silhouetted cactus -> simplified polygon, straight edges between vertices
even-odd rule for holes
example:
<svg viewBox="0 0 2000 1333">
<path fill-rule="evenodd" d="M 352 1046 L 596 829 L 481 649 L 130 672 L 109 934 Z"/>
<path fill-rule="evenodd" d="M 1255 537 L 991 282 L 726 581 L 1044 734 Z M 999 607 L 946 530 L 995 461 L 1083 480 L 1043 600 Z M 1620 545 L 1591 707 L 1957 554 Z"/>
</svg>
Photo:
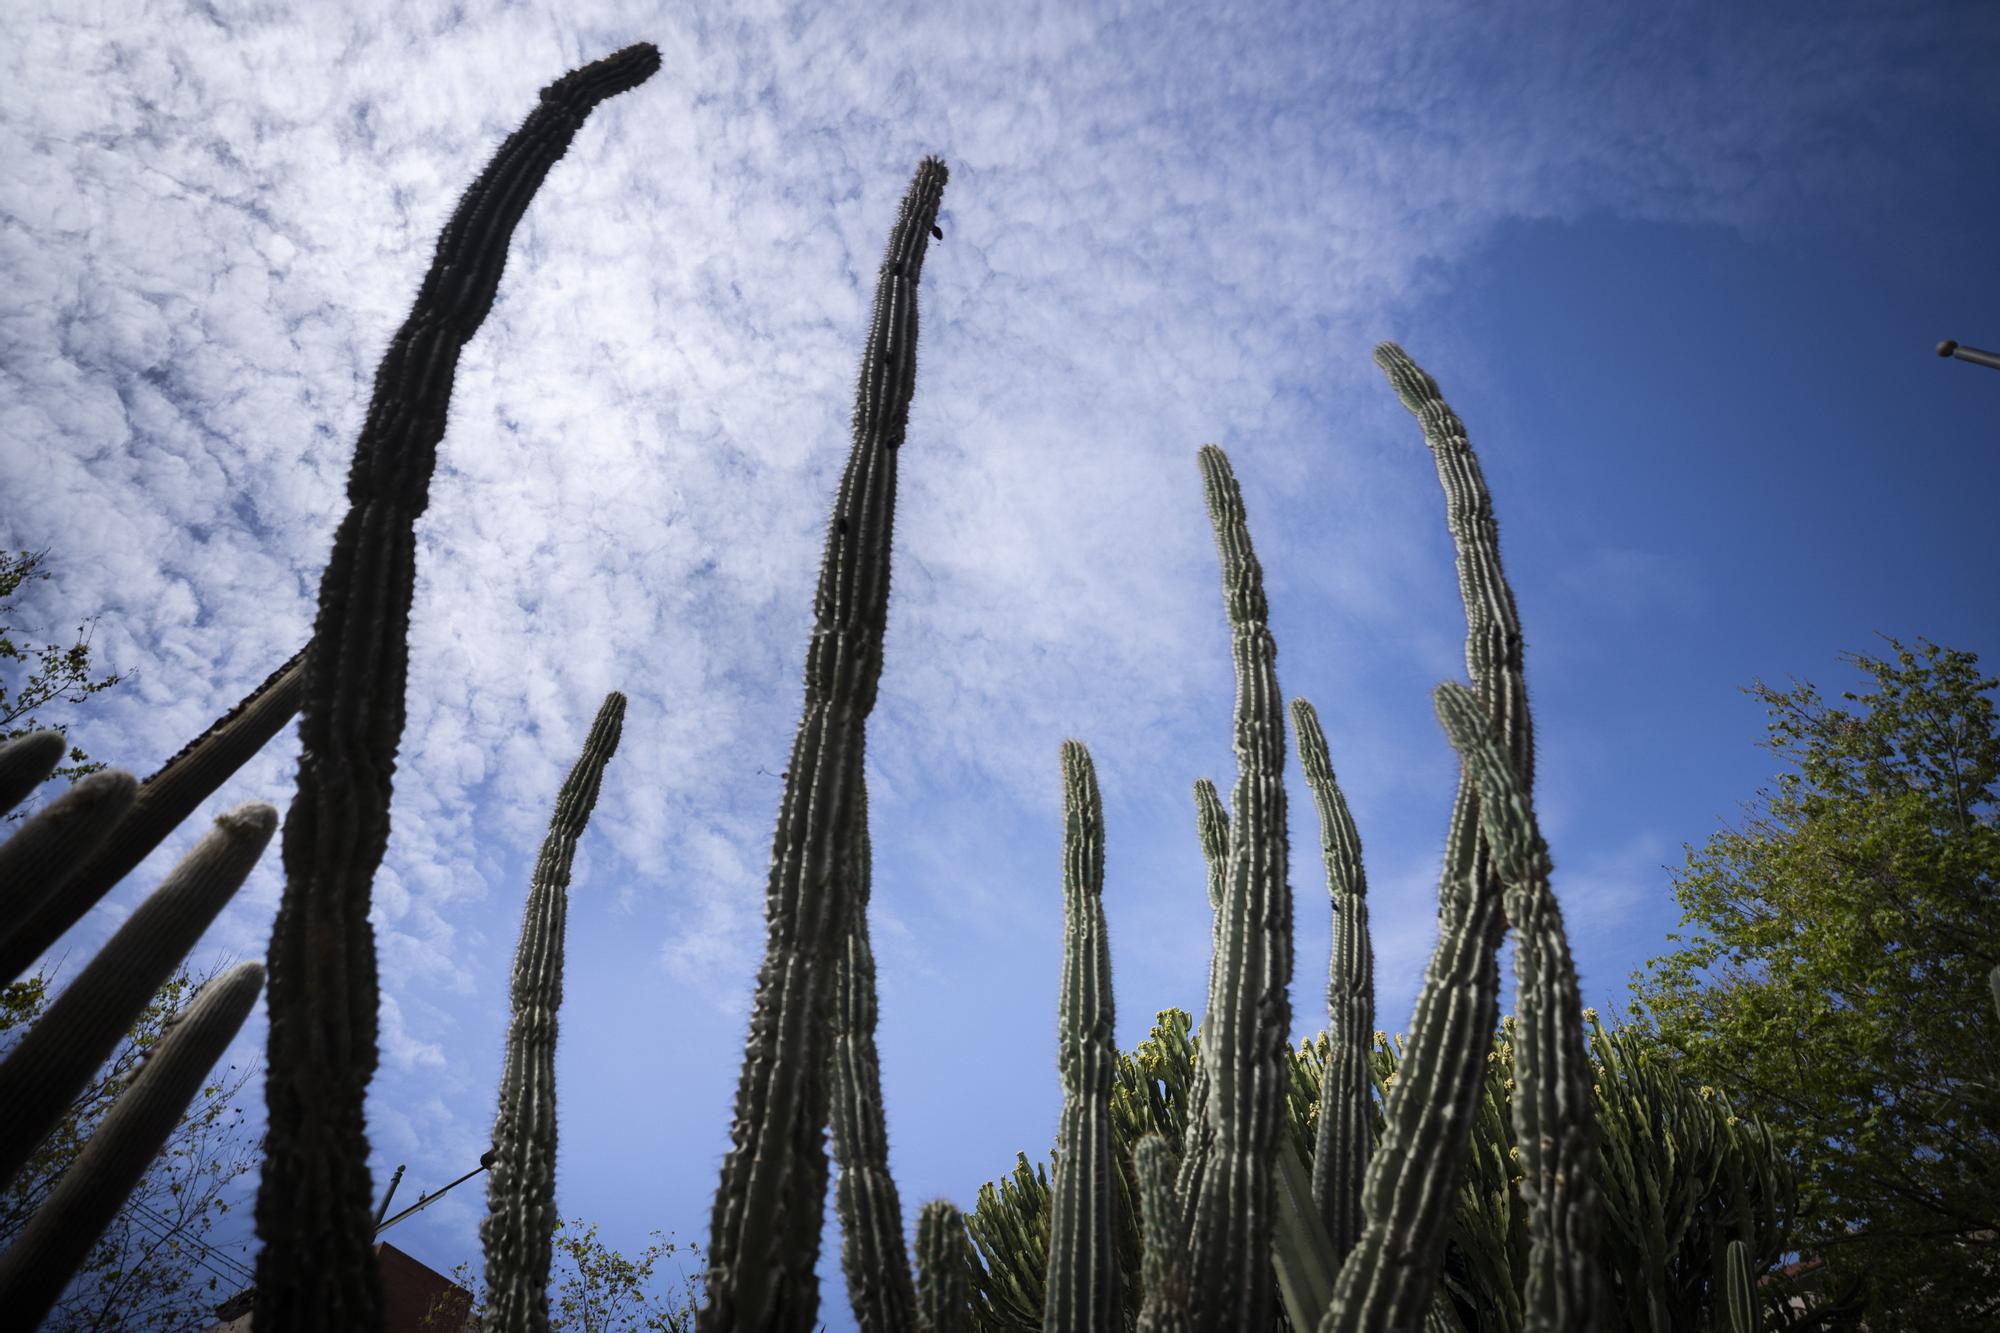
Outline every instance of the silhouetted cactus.
<svg viewBox="0 0 2000 1333">
<path fill-rule="evenodd" d="M 1059 1070 L 1064 1089 L 1052 1199 L 1050 1253 L 1043 1325 L 1052 1333 L 1067 1330 L 1111 1332 L 1121 1327 L 1116 1218 L 1115 1149 L 1112 1142 L 1109 1103 L 1117 1056 L 1109 947 L 1103 906 L 1104 836 L 1101 800 L 1090 755 L 1082 743 L 1065 741 L 1061 753 L 1064 784 L 1064 949 L 1059 1010 Z"/>
<path fill-rule="evenodd" d="M 549 832 L 542 845 L 527 897 L 511 982 L 511 1019 L 506 1046 L 488 1180 L 488 1212 L 479 1229 L 485 1256 L 484 1328 L 491 1333 L 545 1333 L 549 1325 L 547 1294 L 556 1216 L 555 1175 L 557 1144 L 555 1057 L 562 986 L 568 888 L 575 850 L 598 798 L 604 769 L 618 747 L 627 700 L 615 690 L 603 700 L 580 755 L 559 790 Z"/>
<path fill-rule="evenodd" d="M 155 891 L 139 905 L 91 961 L 59 995 L 0 1064 L 0 1187 L 10 1182 L 57 1123 L 224 906 L 242 885 L 277 827 L 277 810 L 265 804 L 247 804 L 218 816 L 213 827 Z"/>
<path fill-rule="evenodd" d="M 364 1120 L 365 1095 L 377 1061 L 377 969 L 369 914 L 372 880 L 386 847 L 392 776 L 405 717 L 408 621 L 414 592 L 415 522 L 426 506 L 458 356 L 487 314 L 500 281 L 510 235 L 541 182 L 597 104 L 644 81 L 660 67 L 657 49 L 641 43 L 566 75 L 543 89 L 537 106 L 500 147 L 448 220 L 414 305 L 381 363 L 348 478 L 349 509 L 337 528 L 321 589 L 301 701 L 299 781 L 281 839 L 287 880 L 271 941 L 266 1153 L 258 1202 L 257 1333 L 374 1329 L 382 1321 L 380 1285 L 372 1248 L 372 1198 Z"/>
<path fill-rule="evenodd" d="M 31 1328 L 48 1312 L 168 1139 L 254 1004 L 263 979 L 263 967 L 251 961 L 238 965 L 211 982 L 161 1037 L 46 1200 L 0 1258 L 0 1308 L 14 1327 Z"/>
<path fill-rule="evenodd" d="M 852 838 L 847 859 L 846 928 L 834 971 L 829 1039 L 831 1151 L 839 1170 L 835 1204 L 843 1238 L 841 1260 L 851 1306 L 862 1333 L 903 1333 L 916 1325 L 917 1297 L 904 1238 L 900 1195 L 888 1168 L 886 1122 L 875 1037 L 877 1010 L 874 962 L 866 923 L 872 872 L 865 781 L 857 773 Z"/>
<path fill-rule="evenodd" d="M 957 1208 L 946 1200 L 933 1200 L 920 1210 L 916 1231 L 920 1328 L 926 1333 L 971 1333 L 970 1292 L 968 1277 L 970 1258 L 962 1216 Z"/>
<path fill-rule="evenodd" d="M 1332 908 L 1328 993 L 1330 1050 L 1317 1096 L 1321 1106 L 1312 1158 L 1312 1197 L 1338 1263 L 1352 1248 L 1363 1228 L 1362 1185 L 1372 1147 L 1373 1088 L 1369 1067 L 1374 1027 L 1373 964 L 1360 837 L 1332 769 L 1325 737 L 1312 704 L 1296 697 L 1290 706 L 1301 766 L 1316 807 Z"/>
<path fill-rule="evenodd" d="M 863 355 L 853 419 L 853 444 L 828 525 L 805 671 L 805 700 L 786 771 L 767 890 L 768 947 L 758 977 L 732 1129 L 713 1209 L 706 1299 L 696 1318 L 703 1333 L 731 1330 L 810 1330 L 817 1305 L 816 1265 L 826 1182 L 825 1004 L 846 913 L 838 870 L 846 864 L 865 721 L 876 699 L 887 610 L 897 451 L 905 437 L 916 369 L 918 280 L 947 174 L 942 161 L 925 158 L 904 197 L 878 280 L 872 327 Z"/>
<path fill-rule="evenodd" d="M 1271 1285 L 1266 1278 L 1273 1223 L 1273 1157 L 1281 1130 L 1291 1014 L 1287 990 L 1292 970 L 1292 908 L 1287 872 L 1283 713 L 1260 567 L 1251 546 L 1239 488 L 1223 451 L 1209 444 L 1198 455 L 1220 559 L 1237 685 L 1233 736 L 1240 774 L 1232 794 L 1227 872 L 1219 912 L 1218 943 L 1203 1029 L 1202 1063 L 1208 1085 L 1204 1119 L 1188 1131 L 1213 1146 L 1197 1172 L 1185 1162 L 1177 1185 L 1186 1217 L 1192 1324 L 1203 1332 L 1263 1328 L 1271 1317 Z"/>
<path fill-rule="evenodd" d="M 0 937 L 0 976 L 16 976 L 49 948 L 291 720 L 299 709 L 307 648 L 302 649 L 137 787 L 132 804 L 96 844 L 77 850 L 76 857 L 38 907 L 10 925 Z"/>
<path fill-rule="evenodd" d="M 0 927 L 0 958 L 11 964 L 0 980 L 12 980 L 28 967 L 42 950 L 27 951 L 26 919 L 53 896 L 79 859 L 100 845 L 133 802 L 137 785 L 129 772 L 105 769 L 82 778 L 21 824 L 0 847 L 0 895 L 8 908 Z"/>
<path fill-rule="evenodd" d="M 64 733 L 46 728 L 0 744 L 0 814 L 10 811 L 49 776 L 68 750 Z"/>
</svg>

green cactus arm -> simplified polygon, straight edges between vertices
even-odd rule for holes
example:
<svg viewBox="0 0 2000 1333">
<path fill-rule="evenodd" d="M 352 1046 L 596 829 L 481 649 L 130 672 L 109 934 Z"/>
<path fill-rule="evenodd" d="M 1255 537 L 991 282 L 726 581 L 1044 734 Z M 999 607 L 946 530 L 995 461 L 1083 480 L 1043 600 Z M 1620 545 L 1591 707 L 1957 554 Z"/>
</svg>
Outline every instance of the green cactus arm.
<svg viewBox="0 0 2000 1333">
<path fill-rule="evenodd" d="M 1312 1198 L 1333 1246 L 1336 1264 L 1352 1248 L 1363 1228 L 1362 1186 L 1372 1148 L 1372 1086 L 1368 1065 L 1374 1027 L 1373 963 L 1368 924 L 1365 877 L 1359 835 L 1332 768 L 1325 737 L 1312 704 L 1296 697 L 1290 706 L 1301 766 L 1316 806 L 1333 916 L 1328 985 L 1329 1049 L 1319 1088 L 1320 1111 L 1312 1161 Z"/>
<path fill-rule="evenodd" d="M 296 715 L 302 694 L 306 648 L 302 648 L 199 736 L 138 785 L 133 802 L 96 847 L 81 851 L 73 869 L 63 874 L 59 885 L 34 909 L 0 935 L 0 976 L 15 977 L 51 946 L 210 797 Z"/>
<path fill-rule="evenodd" d="M 349 510 L 338 525 L 322 582 L 301 700 L 299 781 L 281 839 L 286 880 L 269 951 L 268 1137 L 257 1207 L 256 1333 L 374 1329 L 384 1316 L 373 1244 L 373 1203 L 365 1128 L 365 1095 L 377 1061 L 378 978 L 369 910 L 373 877 L 386 848 L 392 777 L 405 717 L 409 618 L 414 592 L 417 520 L 426 506 L 457 359 L 494 302 L 512 231 L 544 178 L 599 102 L 640 84 L 660 67 L 657 49 L 643 43 L 569 73 L 543 89 L 537 106 L 498 150 L 448 220 L 411 311 L 383 358 L 348 478 Z"/>
<path fill-rule="evenodd" d="M 926 1333 L 972 1333 L 972 1298 L 967 1275 L 972 1262 L 962 1216 L 955 1206 L 941 1199 L 925 1203 L 919 1214 L 916 1239 L 918 1275 L 919 1327 Z"/>
<path fill-rule="evenodd" d="M 1727 1306 L 1732 1333 L 1761 1333 L 1762 1325 L 1751 1280 L 1747 1248 L 1741 1240 L 1731 1240 L 1727 1247 Z"/>
<path fill-rule="evenodd" d="M 1065 930 L 1059 1011 L 1059 1065 L 1064 1091 L 1051 1208 L 1049 1256 L 1043 1323 L 1046 1333 L 1113 1333 L 1122 1327 L 1115 1245 L 1117 1217 L 1109 1103 L 1117 1054 L 1109 945 L 1103 904 L 1104 846 L 1102 807 L 1092 760 L 1081 742 L 1064 741 L 1061 751 L 1064 791 L 1063 885 Z"/>
<path fill-rule="evenodd" d="M 979 1291 L 983 1327 L 1038 1330 L 1044 1309 L 1049 1244 L 1050 1194 L 1048 1172 L 1028 1161 L 1025 1153 L 1019 1153 L 1011 1175 L 979 1188 L 976 1208 L 965 1226 L 983 1262 Z"/>
<path fill-rule="evenodd" d="M 65 734 L 52 728 L 26 734 L 10 741 L 0 742 L 0 813 L 11 811 L 53 772 L 66 753 L 68 746 Z"/>
<path fill-rule="evenodd" d="M 153 1048 L 54 1189 L 0 1258 L 0 1308 L 18 1328 L 33 1328 L 52 1307 L 164 1145 L 253 1007 L 263 978 L 263 967 L 248 961 L 212 980 Z"/>
<path fill-rule="evenodd" d="M 758 976 L 728 1151 L 713 1205 L 706 1302 L 696 1315 L 700 1331 L 810 1329 L 818 1298 L 815 1267 L 823 1205 L 806 1197 L 825 1185 L 824 1002 L 844 922 L 837 868 L 844 863 L 852 780 L 879 680 L 888 595 L 897 452 L 906 434 L 916 366 L 918 279 L 948 171 L 941 161 L 926 157 L 910 183 L 884 259 L 856 396 L 853 443 L 827 532 L 805 674 L 805 700 L 786 775 L 766 892 L 767 947 Z"/>
<path fill-rule="evenodd" d="M 1222 450 L 1208 444 L 1198 456 L 1218 549 L 1237 685 L 1233 732 L 1239 775 L 1232 797 L 1229 860 L 1201 1053 L 1209 1089 L 1206 1122 L 1213 1127 L 1214 1154 L 1182 1205 L 1191 1218 L 1187 1239 L 1192 1318 L 1198 1330 L 1261 1328 L 1271 1319 L 1273 1285 L 1268 1276 L 1275 1193 L 1274 1160 L 1285 1125 L 1291 1015 L 1288 992 L 1292 966 L 1292 908 L 1287 872 L 1283 713 L 1260 565 L 1252 548 L 1239 487 Z"/>
<path fill-rule="evenodd" d="M 1221 906 L 1228 872 L 1229 818 L 1213 781 L 1203 777 L 1194 784 L 1197 834 L 1207 870 L 1207 893 L 1211 906 L 1211 951 L 1206 996 L 1213 993 L 1216 965 L 1220 956 Z M 1185 1108 L 1175 1196 L 1179 1231 L 1183 1241 L 1192 1222 L 1191 1205 L 1214 1150 L 1214 1127 L 1208 1116 L 1209 1087 L 1205 1073 L 1198 1061 L 1194 1065 Z"/>
<path fill-rule="evenodd" d="M 1525 1327 L 1535 1333 L 1596 1326 L 1606 1302 L 1595 1252 L 1602 1202 L 1596 1179 L 1591 1066 L 1584 1046 L 1582 1000 L 1559 909 L 1550 885 L 1551 863 L 1526 789 L 1474 694 L 1448 681 L 1433 694 L 1439 717 L 1477 784 L 1479 810 L 1493 864 L 1503 883 L 1516 933 L 1518 1031 L 1514 1043 L 1513 1122 L 1522 1158 L 1521 1193 L 1527 1208 L 1530 1237 L 1529 1267 L 1522 1288 Z"/>
<path fill-rule="evenodd" d="M 511 1014 L 492 1141 L 493 1156 L 487 1183 L 487 1214 L 479 1226 L 485 1265 L 485 1333 L 545 1333 L 549 1326 L 548 1285 L 556 1223 L 555 1174 L 557 1151 L 555 1056 L 561 1003 L 568 889 L 575 850 L 597 800 L 605 768 L 619 746 L 627 699 L 615 690 L 603 700 L 578 758 L 559 789 L 548 833 L 542 845 L 527 896 L 510 986 Z"/>
<path fill-rule="evenodd" d="M 899 1192 L 888 1166 L 887 1131 L 876 1042 L 877 1006 L 874 963 L 867 926 L 872 871 L 865 782 L 857 773 L 854 787 L 853 832 L 847 858 L 847 923 L 833 978 L 829 1042 L 831 1150 L 839 1170 L 835 1201 L 843 1239 L 841 1258 L 851 1307 L 862 1333 L 907 1333 L 917 1327 L 917 1303 L 903 1231 Z"/>
<path fill-rule="evenodd" d="M 1312 1182 L 1293 1144 L 1282 1141 L 1278 1153 L 1277 1221 L 1272 1241 L 1272 1263 L 1284 1309 L 1294 1330 L 1317 1329 L 1329 1306 L 1341 1258 L 1321 1218 L 1312 1191 Z"/>
<path fill-rule="evenodd" d="M 54 895 L 75 864 L 103 842 L 134 801 L 137 785 L 130 774 L 116 769 L 88 774 L 22 822 L 0 848 L 0 902 L 6 909 L 5 925 L 0 927 L 0 955 L 10 965 L 0 978 L 10 981 L 25 971 L 42 950 L 28 951 L 27 925 L 33 914 Z"/>
<path fill-rule="evenodd" d="M 0 1063 L 0 1188 L 13 1179 L 187 954 L 245 880 L 277 828 L 277 811 L 270 805 L 252 803 L 221 814 L 197 845 L 138 907 Z"/>
<path fill-rule="evenodd" d="M 1138 1177 L 1143 1238 L 1142 1283 L 1143 1299 L 1137 1315 L 1137 1333 L 1186 1333 L 1192 1327 L 1178 1235 L 1179 1209 L 1174 1198 L 1176 1166 L 1170 1140 L 1159 1134 L 1149 1134 L 1138 1140 L 1133 1152 L 1135 1170 Z"/>
</svg>

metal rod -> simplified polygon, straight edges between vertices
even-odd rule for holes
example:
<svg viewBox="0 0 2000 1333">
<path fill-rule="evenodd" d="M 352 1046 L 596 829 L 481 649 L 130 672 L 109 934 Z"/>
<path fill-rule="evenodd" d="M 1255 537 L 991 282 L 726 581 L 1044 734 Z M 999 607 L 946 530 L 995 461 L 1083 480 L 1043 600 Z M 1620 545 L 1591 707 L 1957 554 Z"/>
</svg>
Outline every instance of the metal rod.
<svg viewBox="0 0 2000 1333">
<path fill-rule="evenodd" d="M 1936 351 L 1938 356 L 1945 358 L 1953 358 L 1995 369 L 2000 369 L 2000 354 L 1962 346 L 1953 340 L 1944 340 L 1937 345 Z"/>
<path fill-rule="evenodd" d="M 495 1154 L 490 1150 L 482 1155 L 478 1166 L 442 1187 L 434 1193 L 420 1196 L 419 1201 L 377 1225 L 374 1234 L 378 1235 L 383 1231 L 428 1206 L 453 1188 L 481 1172 L 488 1169 Z"/>
<path fill-rule="evenodd" d="M 374 1223 L 377 1231 L 381 1229 L 383 1221 L 405 1171 L 405 1164 L 399 1164 L 394 1171 L 376 1215 Z"/>
</svg>

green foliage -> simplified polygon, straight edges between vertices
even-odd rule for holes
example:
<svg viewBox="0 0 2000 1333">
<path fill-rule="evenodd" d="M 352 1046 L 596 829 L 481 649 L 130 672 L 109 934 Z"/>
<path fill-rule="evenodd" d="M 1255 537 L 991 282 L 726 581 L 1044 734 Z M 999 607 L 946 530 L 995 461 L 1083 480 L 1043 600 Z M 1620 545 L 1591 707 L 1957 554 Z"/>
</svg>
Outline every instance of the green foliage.
<svg viewBox="0 0 2000 1333">
<path fill-rule="evenodd" d="M 2000 1315 L 2000 1177 L 1990 1167 L 2000 1153 L 2000 1027 L 1991 1021 L 1990 971 L 2000 962 L 2000 740 L 1991 693 L 1997 681 L 1979 676 L 1976 656 L 1923 641 L 1913 650 L 1892 639 L 1888 656 L 1847 655 L 1875 687 L 1832 704 L 1811 684 L 1749 690 L 1769 712 L 1765 746 L 1789 766 L 1757 803 L 1745 828 L 1726 828 L 1689 853 L 1673 887 L 1684 914 L 1677 948 L 1634 978 L 1634 1017 L 1693 1079 L 1732 1087 L 1765 1122 L 1797 1173 L 1804 1249 L 1823 1253 L 1836 1285 L 1866 1283 L 1871 1327 L 1957 1327 Z"/>
<path fill-rule="evenodd" d="M 549 1287 L 549 1328 L 556 1333 L 692 1333 L 695 1307 L 700 1297 L 700 1245 L 678 1243 L 654 1230 L 651 1244 L 631 1258 L 600 1240 L 597 1225 L 576 1217 L 564 1220 L 553 1236 L 553 1265 Z M 448 1275 L 454 1283 L 474 1294 L 472 1309 L 463 1329 L 467 1331 L 487 1325 L 492 1314 L 485 1285 L 475 1276 L 471 1262 L 461 1262 Z M 662 1259 L 671 1258 L 684 1249 L 696 1259 L 694 1275 L 678 1268 L 678 1287 L 664 1287 L 656 1274 Z M 423 1327 L 436 1333 L 462 1333 L 446 1327 L 448 1302 L 442 1296 L 425 1318 Z"/>
<path fill-rule="evenodd" d="M 68 735 L 66 723 L 38 721 L 37 711 L 59 703 L 78 704 L 126 679 L 127 675 L 114 672 L 92 681 L 90 622 L 77 626 L 77 640 L 66 649 L 50 642 L 32 653 L 39 663 L 13 688 L 0 678 L 0 742 L 46 728 Z M 0 615 L 9 611 L 7 605 L 26 580 L 48 580 L 52 575 L 41 568 L 48 552 L 0 553 Z M 73 781 L 105 768 L 105 763 L 92 761 L 82 748 L 71 746 L 68 765 L 55 769 L 47 781 L 63 778 Z M 0 624 L 0 664 L 29 661 L 31 652 L 13 640 L 11 625 Z M 29 811 L 19 809 L 6 817 L 10 821 L 22 819 Z"/>
<path fill-rule="evenodd" d="M 205 1331 L 214 1322 L 209 1308 L 232 1290 L 234 1270 L 211 1238 L 211 1229 L 229 1213 L 228 1186 L 255 1166 L 256 1145 L 243 1130 L 243 1094 L 253 1072 L 229 1067 L 213 1072 L 131 1197 L 94 1245 L 77 1276 L 44 1325 L 49 1330 Z M 196 976 L 183 967 L 153 998 L 107 1063 L 70 1105 L 56 1128 L 0 1196 L 0 1251 L 10 1246 L 77 1157 L 137 1068 L 213 973 Z M 0 1053 L 7 1052 L 48 1006 L 54 979 L 48 972 L 37 972 L 0 990 Z"/>
</svg>

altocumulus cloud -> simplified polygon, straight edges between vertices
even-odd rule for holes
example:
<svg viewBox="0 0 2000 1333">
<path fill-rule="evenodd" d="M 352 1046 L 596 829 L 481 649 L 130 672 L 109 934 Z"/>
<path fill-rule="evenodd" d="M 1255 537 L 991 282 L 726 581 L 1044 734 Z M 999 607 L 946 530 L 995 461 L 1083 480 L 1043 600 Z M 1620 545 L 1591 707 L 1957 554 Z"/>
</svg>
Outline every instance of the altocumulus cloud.
<svg viewBox="0 0 2000 1333">
<path fill-rule="evenodd" d="M 681 989 L 740 1021 L 759 950 L 764 851 L 791 726 L 820 528 L 844 452 L 852 376 L 883 236 L 913 163 L 936 150 L 954 171 L 923 293 L 923 362 L 903 474 L 887 672 L 870 748 L 879 836 L 920 872 L 877 884 L 884 971 L 931 968 L 910 925 L 943 910 L 978 933 L 995 890 L 948 876 L 968 792 L 1008 821 L 1053 817 L 1055 741 L 1085 734 L 1113 795 L 1146 774 L 1232 773 L 1212 716 L 1229 674 L 1192 451 L 1207 438 L 1231 448 L 1279 597 L 1340 597 L 1378 670 L 1428 681 L 1459 673 L 1453 589 L 1439 582 L 1436 488 L 1365 354 L 1408 304 L 1508 219 L 1619 215 L 1746 226 L 1843 171 L 1905 169 L 1854 122 L 1857 106 L 1925 96 L 1911 63 L 1882 57 L 1927 41 L 1922 21 L 1765 10 L 1606 15 L 1600 6 L 1366 4 L 1208 18 L 1162 3 L 1098 18 L 1075 7 L 377 3 L 295 6 L 27 3 L 10 14 L 0 91 L 0 542 L 52 549 L 59 576 L 30 607 L 51 626 L 101 609 L 100 656 L 137 674 L 77 726 L 87 749 L 146 772 L 302 644 L 374 368 L 459 191 L 557 73 L 642 37 L 662 47 L 663 72 L 595 113 L 518 231 L 496 308 L 462 363 L 419 552 L 408 718 L 375 917 L 386 985 L 377 1146 L 430 1176 L 455 1175 L 487 1131 L 503 970 L 522 884 L 554 791 L 605 691 L 631 695 L 629 722 L 576 882 L 640 931 Z M 274 851 L 210 943 L 258 957 L 279 890 Z M 287 735 L 216 798 L 285 800 L 297 744 Z M 1416 889 L 1376 916 L 1387 953 L 1421 960 L 1431 910 Z M 1205 938 L 1195 902 L 1129 907 L 1120 925 L 1143 937 Z M 1407 729 L 1358 712 L 1344 719 L 1354 771 L 1401 747 Z M 85 926 L 98 937 L 196 836 L 198 818 Z M 1400 780 L 1448 794 L 1451 761 L 1439 753 Z"/>
</svg>

